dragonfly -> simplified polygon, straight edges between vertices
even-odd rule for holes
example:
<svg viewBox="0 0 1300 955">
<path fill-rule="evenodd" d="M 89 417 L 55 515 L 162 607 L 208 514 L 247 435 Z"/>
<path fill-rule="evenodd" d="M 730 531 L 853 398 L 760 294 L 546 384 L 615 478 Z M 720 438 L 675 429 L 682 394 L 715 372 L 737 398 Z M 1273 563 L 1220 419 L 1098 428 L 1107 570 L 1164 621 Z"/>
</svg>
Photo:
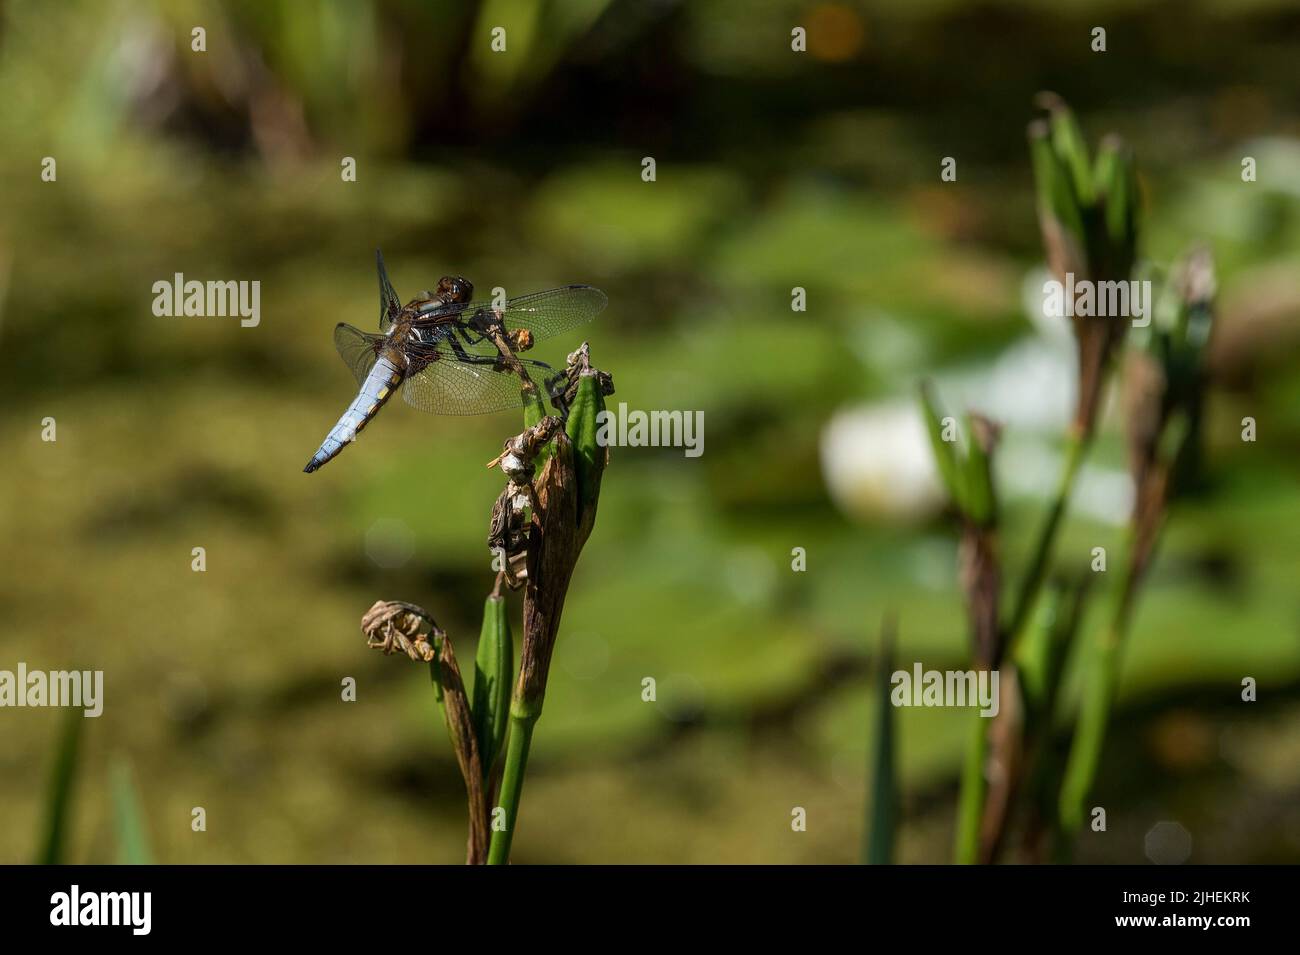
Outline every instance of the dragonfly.
<svg viewBox="0 0 1300 955">
<path fill-rule="evenodd" d="M 517 357 L 538 342 L 592 320 L 608 304 L 604 291 L 588 285 L 569 285 L 512 298 L 501 303 L 473 300 L 473 283 L 460 276 L 443 276 L 433 291 L 425 291 L 403 307 L 388 277 L 381 251 L 375 251 L 380 291 L 379 333 L 366 332 L 342 322 L 335 327 L 334 346 L 356 379 L 359 391 L 303 470 L 312 473 L 341 453 L 400 389 L 406 403 L 420 410 L 439 414 L 470 415 L 521 407 L 536 393 L 538 377 L 549 396 L 565 374 L 538 360 Z"/>
</svg>

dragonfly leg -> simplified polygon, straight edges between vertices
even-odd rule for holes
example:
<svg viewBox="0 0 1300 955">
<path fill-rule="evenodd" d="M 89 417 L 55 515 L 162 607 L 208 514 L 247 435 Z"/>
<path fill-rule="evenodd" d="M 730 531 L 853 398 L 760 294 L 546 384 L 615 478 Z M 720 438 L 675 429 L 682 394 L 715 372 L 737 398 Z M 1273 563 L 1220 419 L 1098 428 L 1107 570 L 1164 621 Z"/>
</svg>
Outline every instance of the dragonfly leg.
<svg viewBox="0 0 1300 955">
<path fill-rule="evenodd" d="M 447 339 L 447 343 L 451 348 L 455 355 L 456 360 L 460 361 L 467 364 L 496 364 L 499 359 L 497 356 L 487 356 L 473 355 L 466 351 L 462 344 L 453 337 Z"/>
<path fill-rule="evenodd" d="M 455 359 L 467 364 L 484 365 L 501 365 L 507 368 L 513 363 L 549 372 L 553 370 L 551 366 L 541 361 L 533 359 L 520 359 L 512 353 L 508 356 L 498 355 L 494 356 L 478 355 L 467 352 L 461 344 L 453 338 L 446 341 L 453 351 Z M 547 383 L 553 382 L 558 376 L 562 376 L 565 372 L 561 371 L 556 375 L 552 375 L 544 379 Z M 477 339 L 482 341 L 487 339 Z"/>
<path fill-rule="evenodd" d="M 463 338 L 465 343 L 472 346 L 489 340 L 488 336 L 484 333 L 480 333 L 475 337 L 471 337 L 471 329 L 462 324 L 455 325 L 455 331 Z"/>
<path fill-rule="evenodd" d="M 567 415 L 568 405 L 566 394 L 568 382 L 566 370 L 562 369 L 543 378 L 544 389 L 562 415 Z"/>
</svg>

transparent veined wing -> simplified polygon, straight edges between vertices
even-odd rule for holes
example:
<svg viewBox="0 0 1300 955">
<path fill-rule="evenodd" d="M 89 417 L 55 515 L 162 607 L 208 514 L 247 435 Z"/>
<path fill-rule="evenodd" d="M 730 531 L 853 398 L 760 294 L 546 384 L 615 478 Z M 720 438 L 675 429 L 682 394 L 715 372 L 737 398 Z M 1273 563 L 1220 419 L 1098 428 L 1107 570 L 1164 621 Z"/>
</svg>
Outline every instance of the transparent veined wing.
<svg viewBox="0 0 1300 955">
<path fill-rule="evenodd" d="M 528 330 L 536 341 L 544 340 L 592 320 L 606 306 L 608 299 L 603 290 L 587 285 L 570 285 L 509 299 L 499 308 L 490 301 L 482 301 L 436 307 L 417 319 L 416 324 L 445 322 L 450 315 L 469 327 L 482 327 L 492 322 L 494 314 L 500 317 L 507 330 Z"/>
<path fill-rule="evenodd" d="M 358 385 L 362 384 L 377 360 L 379 348 L 385 340 L 384 336 L 367 333 L 345 323 L 339 323 L 336 327 L 334 335 L 335 346 L 342 359 L 354 376 Z"/>
<path fill-rule="evenodd" d="M 470 415 L 488 413 L 522 407 L 524 403 L 521 380 L 516 373 L 498 369 L 494 362 L 468 363 L 446 355 L 428 363 L 407 377 L 402 386 L 404 401 L 419 410 L 446 415 Z M 522 360 L 532 380 L 544 394 L 557 371 L 540 362 Z"/>
<path fill-rule="evenodd" d="M 401 309 L 401 304 L 389 280 L 381 251 L 376 249 L 377 269 L 380 288 L 380 312 L 379 327 L 381 332 L 386 332 Z"/>
</svg>

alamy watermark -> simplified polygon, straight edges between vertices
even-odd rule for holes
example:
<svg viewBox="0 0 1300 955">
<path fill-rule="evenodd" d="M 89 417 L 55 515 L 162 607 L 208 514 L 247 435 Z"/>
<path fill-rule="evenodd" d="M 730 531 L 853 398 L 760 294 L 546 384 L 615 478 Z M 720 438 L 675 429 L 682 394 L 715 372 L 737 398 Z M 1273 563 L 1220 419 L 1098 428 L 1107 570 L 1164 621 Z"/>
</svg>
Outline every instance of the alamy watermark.
<svg viewBox="0 0 1300 955">
<path fill-rule="evenodd" d="M 185 280 L 183 273 L 175 273 L 173 280 L 159 280 L 151 286 L 154 294 L 153 315 L 160 317 L 239 317 L 242 327 L 256 327 L 260 322 L 260 281 Z"/>
<path fill-rule="evenodd" d="M 1073 273 L 1066 273 L 1064 284 L 1054 278 L 1043 284 L 1045 314 L 1051 318 L 1078 317 L 1110 317 L 1131 318 L 1133 327 L 1145 327 L 1150 324 L 1152 307 L 1152 283 L 1148 280 L 1095 281 L 1084 279 L 1076 281 Z"/>
<path fill-rule="evenodd" d="M 25 662 L 18 662 L 17 671 L 0 670 L 0 707 L 83 707 L 83 716 L 89 718 L 99 717 L 103 709 L 103 671 L 54 671 L 28 670 Z"/>
<path fill-rule="evenodd" d="M 647 412 L 639 409 L 629 411 L 626 403 L 620 402 L 616 411 L 606 410 L 598 412 L 596 442 L 603 447 L 682 447 L 687 458 L 699 457 L 704 451 L 704 426 L 703 411 L 657 410 Z"/>
<path fill-rule="evenodd" d="M 96 892 L 90 891 L 82 892 L 78 884 L 72 884 L 69 892 L 57 892 L 51 895 L 50 924 L 54 926 L 129 926 L 135 936 L 150 935 L 152 894 L 148 891 Z"/>
<path fill-rule="evenodd" d="M 891 675 L 891 703 L 897 707 L 917 706 L 932 707 L 964 707 L 979 706 L 981 717 L 995 717 L 1000 710 L 999 674 L 997 670 L 979 670 L 955 671 L 923 670 L 921 662 L 916 662 L 912 671 L 898 670 Z"/>
</svg>

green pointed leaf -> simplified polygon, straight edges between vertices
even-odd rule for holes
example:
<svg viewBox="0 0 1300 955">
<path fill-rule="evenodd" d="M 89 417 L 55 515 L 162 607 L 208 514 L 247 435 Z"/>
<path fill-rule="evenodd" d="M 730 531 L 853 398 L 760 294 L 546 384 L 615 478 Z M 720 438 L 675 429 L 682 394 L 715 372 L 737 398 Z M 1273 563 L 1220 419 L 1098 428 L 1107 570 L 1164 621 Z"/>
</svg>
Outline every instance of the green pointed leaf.
<svg viewBox="0 0 1300 955">
<path fill-rule="evenodd" d="M 898 788 L 895 749 L 895 714 L 891 699 L 891 678 L 894 666 L 893 657 L 895 623 L 888 619 L 882 631 L 873 682 L 876 696 L 876 709 L 872 752 L 870 800 L 865 851 L 865 860 L 868 864 L 885 865 L 892 864 L 896 839 L 898 804 Z"/>
<path fill-rule="evenodd" d="M 990 459 L 977 437 L 973 417 L 968 414 L 966 418 L 968 453 L 964 463 L 965 513 L 976 525 L 987 526 L 992 522 L 995 512 L 995 500 L 992 480 Z"/>
<path fill-rule="evenodd" d="M 499 595 L 490 595 L 485 602 L 482 626 L 475 662 L 475 675 L 471 708 L 485 780 L 489 778 L 504 742 L 509 716 L 509 706 L 513 676 L 513 645 L 505 598 Z"/>
<path fill-rule="evenodd" d="M 69 834 L 72 797 L 77 770 L 80 739 L 85 718 L 82 710 L 71 708 L 66 711 L 46 800 L 46 831 L 45 840 L 39 859 L 39 863 L 51 865 L 64 863 Z"/>
<path fill-rule="evenodd" d="M 524 425 L 527 429 L 539 423 L 546 414 L 545 404 L 538 390 L 530 393 L 525 390 L 520 390 L 524 397 L 523 412 Z"/>
<path fill-rule="evenodd" d="M 931 386 L 928 381 L 921 384 L 920 397 L 924 417 L 941 479 L 953 503 L 964 512 L 965 508 L 961 474 L 954 442 L 945 441 L 942 436 L 943 430 L 942 420 L 934 403 Z"/>
<path fill-rule="evenodd" d="M 1121 173 L 1123 165 L 1123 145 L 1117 137 L 1107 136 L 1101 142 L 1095 162 L 1093 175 L 1098 198 L 1103 200 L 1116 189 L 1116 177 Z"/>
<path fill-rule="evenodd" d="M 1028 716 L 1031 722 L 1050 721 L 1069 650 L 1078 631 L 1086 604 L 1090 577 L 1083 577 L 1072 583 L 1056 581 L 1047 587 L 1035 610 L 1033 619 L 1015 648 L 1014 657 Z"/>
<path fill-rule="evenodd" d="M 1111 247 L 1110 258 L 1116 267 L 1116 273 L 1126 275 L 1136 246 L 1138 211 L 1137 207 L 1138 199 L 1135 166 L 1131 152 L 1116 137 L 1107 137 L 1099 152 L 1097 164 L 1097 180 L 1100 200 L 1103 206 L 1106 237 Z"/>
<path fill-rule="evenodd" d="M 111 786 L 113 807 L 114 827 L 116 835 L 119 864 L 134 865 L 148 865 L 153 864 L 140 805 L 129 764 L 119 760 L 111 769 Z"/>
<path fill-rule="evenodd" d="M 1060 232 L 1060 241 L 1068 244 L 1065 257 L 1078 266 L 1084 265 L 1085 235 L 1079 198 L 1072 177 L 1053 148 L 1049 124 L 1037 120 L 1029 126 L 1031 161 L 1034 173 L 1039 217 Z"/>
<path fill-rule="evenodd" d="M 1022 692 L 1029 712 L 1039 715 L 1046 700 L 1050 679 L 1051 636 L 1060 616 L 1063 599 L 1063 589 L 1057 584 L 1046 589 L 1039 601 L 1031 622 L 1016 647 L 1015 662 Z"/>
<path fill-rule="evenodd" d="M 1053 151 L 1069 174 L 1073 189 L 1081 207 L 1091 205 L 1095 195 L 1086 143 L 1072 111 L 1059 97 L 1052 96 L 1043 101 L 1050 113 L 1049 120 Z"/>
</svg>

